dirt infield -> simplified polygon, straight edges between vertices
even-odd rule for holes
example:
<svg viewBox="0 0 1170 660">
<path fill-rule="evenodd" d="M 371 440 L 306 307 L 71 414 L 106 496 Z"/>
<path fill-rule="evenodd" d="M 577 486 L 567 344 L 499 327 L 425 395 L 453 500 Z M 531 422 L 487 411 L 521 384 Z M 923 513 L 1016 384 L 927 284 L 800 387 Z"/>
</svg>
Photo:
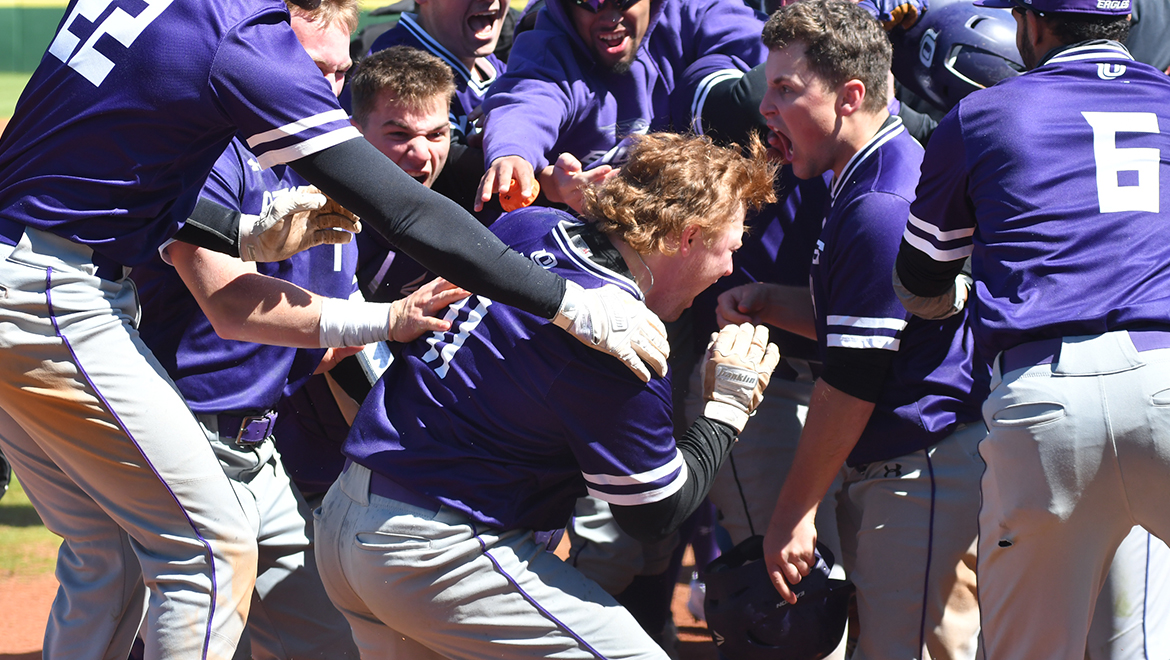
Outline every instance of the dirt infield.
<svg viewBox="0 0 1170 660">
<path fill-rule="evenodd" d="M 0 660 L 40 660 L 44 629 L 58 584 L 53 574 L 32 577 L 0 578 L 0 593 L 4 596 L 0 601 Z M 695 621 L 685 607 L 689 592 L 686 583 L 680 582 L 676 587 L 672 605 L 672 611 L 679 635 L 678 655 L 680 660 L 717 660 L 718 655 L 704 625 Z M 691 566 L 684 566 L 681 575 L 685 578 L 691 574 Z"/>
</svg>

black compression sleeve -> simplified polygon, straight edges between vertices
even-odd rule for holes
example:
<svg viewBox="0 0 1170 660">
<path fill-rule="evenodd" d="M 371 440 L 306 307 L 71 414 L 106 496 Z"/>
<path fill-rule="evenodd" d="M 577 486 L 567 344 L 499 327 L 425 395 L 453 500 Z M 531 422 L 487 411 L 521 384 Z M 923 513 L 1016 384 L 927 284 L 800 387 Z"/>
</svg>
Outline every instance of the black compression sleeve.
<svg viewBox="0 0 1170 660">
<path fill-rule="evenodd" d="M 338 202 L 359 216 L 365 226 L 378 232 L 397 248 L 429 270 L 471 291 L 546 318 L 554 316 L 564 295 L 565 281 L 511 250 L 457 204 L 419 184 L 363 139 L 352 139 L 290 163 L 296 171 Z"/>
<path fill-rule="evenodd" d="M 903 287 L 914 295 L 922 297 L 936 297 L 948 291 L 954 284 L 955 277 L 963 270 L 966 259 L 947 262 L 937 262 L 923 252 L 909 245 L 906 240 L 902 239 L 895 265 L 896 270 Z"/>
<path fill-rule="evenodd" d="M 610 505 L 614 519 L 624 531 L 640 541 L 650 542 L 662 539 L 675 531 L 698 507 L 707 495 L 717 472 L 733 446 L 736 436 L 735 430 L 725 424 L 700 416 L 677 443 L 688 469 L 688 477 L 680 490 L 667 498 L 653 503 L 631 506 Z"/>
<path fill-rule="evenodd" d="M 827 350 L 822 378 L 828 385 L 849 395 L 867 402 L 876 403 L 882 395 L 887 375 L 892 365 L 896 352 L 882 349 L 863 349 L 834 347 Z"/>
<path fill-rule="evenodd" d="M 240 213 L 219 205 L 201 197 L 186 222 L 173 237 L 173 239 L 239 258 L 239 229 Z"/>
</svg>

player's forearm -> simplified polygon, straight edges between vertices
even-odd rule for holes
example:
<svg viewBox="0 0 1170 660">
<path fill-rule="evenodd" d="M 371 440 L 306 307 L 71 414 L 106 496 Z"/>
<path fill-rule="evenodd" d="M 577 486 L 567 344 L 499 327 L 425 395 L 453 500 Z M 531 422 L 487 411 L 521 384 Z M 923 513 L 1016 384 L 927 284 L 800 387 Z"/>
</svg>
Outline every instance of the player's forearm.
<svg viewBox="0 0 1170 660">
<path fill-rule="evenodd" d="M 805 423 L 792 464 L 776 504 L 772 518 L 772 525 L 791 529 L 800 520 L 815 510 L 860 437 L 874 409 L 874 404 L 846 394 L 819 379 L 814 387 Z"/>
<path fill-rule="evenodd" d="M 700 417 L 691 426 L 683 438 L 679 439 L 678 446 L 688 470 L 688 476 L 682 487 L 669 497 L 654 503 L 632 506 L 611 505 L 614 517 L 622 529 L 635 538 L 644 542 L 650 542 L 662 539 L 674 532 L 695 511 L 705 498 L 720 467 L 730 452 L 736 437 L 734 429 L 723 423 Z"/>
<path fill-rule="evenodd" d="M 360 216 L 365 226 L 379 232 L 393 245 L 431 271 L 469 290 L 546 318 L 554 316 L 565 294 L 565 281 L 507 247 L 462 208 L 414 181 L 364 140 L 351 140 L 293 162 L 297 171 L 344 206 Z"/>
<path fill-rule="evenodd" d="M 966 257 L 951 261 L 937 261 L 925 252 L 916 248 L 903 239 L 900 245 L 895 264 L 895 271 L 902 287 L 911 294 L 922 297 L 931 298 L 943 295 L 954 287 L 955 278 L 964 268 Z"/>
</svg>

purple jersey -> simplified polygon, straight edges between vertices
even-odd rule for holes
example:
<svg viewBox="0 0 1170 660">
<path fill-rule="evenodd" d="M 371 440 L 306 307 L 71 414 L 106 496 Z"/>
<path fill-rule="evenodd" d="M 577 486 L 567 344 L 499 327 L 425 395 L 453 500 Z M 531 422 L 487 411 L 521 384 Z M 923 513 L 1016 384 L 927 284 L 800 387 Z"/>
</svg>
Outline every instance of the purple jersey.
<svg viewBox="0 0 1170 660">
<path fill-rule="evenodd" d="M 371 46 L 370 54 L 397 45 L 407 46 L 428 52 L 442 60 L 453 70 L 456 84 L 456 92 L 450 107 L 451 126 L 455 135 L 469 135 L 476 132 L 473 126 L 469 126 L 468 115 L 481 104 L 488 89 L 506 69 L 506 65 L 493 54 L 480 58 L 476 65 L 483 79 L 477 80 L 463 63 L 424 30 L 414 14 L 402 14 L 396 26 L 379 36 Z"/>
<path fill-rule="evenodd" d="M 831 204 L 814 254 L 811 277 L 818 343 L 823 356 L 833 348 L 886 350 L 896 352 L 875 410 L 846 464 L 853 466 L 885 460 L 928 447 L 948 436 L 956 424 L 977 421 L 990 378 L 983 361 L 976 362 L 971 334 L 965 312 L 943 321 L 927 321 L 907 314 L 889 282 L 921 165 L 923 149 L 905 130 L 899 118 L 893 117 L 848 163 L 831 188 Z"/>
<path fill-rule="evenodd" d="M 139 288 L 143 312 L 141 332 L 144 341 L 165 368 L 194 412 L 205 413 L 263 411 L 275 408 L 285 388 L 306 381 L 318 365 L 326 349 L 305 350 L 220 339 L 175 270 L 156 257 L 151 263 L 135 268 L 132 275 Z M 306 183 L 285 165 L 263 170 L 253 155 L 238 139 L 233 141 L 217 162 L 200 195 L 230 209 L 256 215 L 274 192 Z M 281 262 L 256 264 L 257 272 L 291 282 L 322 296 L 348 298 L 354 288 L 353 281 L 357 249 L 352 245 L 322 245 Z"/>
<path fill-rule="evenodd" d="M 670 379 L 655 377 L 645 385 L 617 360 L 586 347 L 544 319 L 475 295 L 450 307 L 446 316 L 454 324 L 450 332 L 433 334 L 408 344 L 363 404 L 344 448 L 347 456 L 405 487 L 462 511 L 480 523 L 499 528 L 557 529 L 568 522 L 575 499 L 588 493 L 613 504 L 636 505 L 658 501 L 676 492 L 687 479 L 687 469 L 673 439 Z M 491 229 L 505 242 L 537 263 L 589 289 L 613 283 L 641 300 L 643 296 L 629 275 L 601 266 L 589 257 L 595 254 L 578 233 L 589 229 L 561 211 L 534 207 L 503 216 Z"/>
<path fill-rule="evenodd" d="M 485 163 L 507 155 L 519 155 L 540 170 L 565 151 L 574 155 L 587 167 L 603 164 L 620 165 L 625 159 L 624 138 L 670 127 L 670 95 L 688 67 L 701 60 L 711 72 L 730 69 L 746 70 L 764 61 L 767 52 L 760 39 L 763 22 L 741 3 L 722 0 L 653 0 L 650 25 L 628 73 L 616 74 L 595 64 L 589 50 L 572 25 L 563 0 L 549 0 L 539 14 L 535 29 L 518 36 L 509 57 L 509 69 L 489 91 L 483 107 L 492 114 L 485 130 Z M 678 118 L 685 127 L 690 117 Z"/>
<path fill-rule="evenodd" d="M 976 285 L 975 335 L 982 353 L 989 358 L 1018 344 L 1044 338 L 1100 334 L 1108 331 L 1170 324 L 1170 243 L 1166 239 L 1167 215 L 1170 210 L 1170 79 L 1160 71 L 1132 60 L 1122 45 L 1113 42 L 1088 42 L 1062 50 L 1031 71 L 965 98 L 941 123 L 931 139 L 917 196 L 904 237 L 910 247 L 937 262 L 952 262 L 971 256 Z"/>
<path fill-rule="evenodd" d="M 121 264 L 138 265 L 151 259 L 159 245 L 176 231 L 193 207 L 207 175 L 236 132 L 243 136 L 262 168 L 287 162 L 361 136 L 348 122 L 330 88 L 289 27 L 287 8 L 278 0 L 258 0 L 254 2 L 73 0 L 53 41 L 23 93 L 0 145 L 0 224 L 33 226 L 90 246 L 97 252 Z M 164 112 L 170 121 L 158 122 Z"/>
</svg>

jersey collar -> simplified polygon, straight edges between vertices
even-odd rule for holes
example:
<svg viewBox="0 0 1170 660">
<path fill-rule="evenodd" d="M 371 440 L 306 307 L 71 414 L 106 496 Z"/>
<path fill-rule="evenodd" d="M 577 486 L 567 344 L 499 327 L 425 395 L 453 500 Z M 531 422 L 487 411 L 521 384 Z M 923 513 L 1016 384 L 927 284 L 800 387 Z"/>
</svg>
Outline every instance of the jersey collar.
<svg viewBox="0 0 1170 660">
<path fill-rule="evenodd" d="M 1052 63 L 1062 63 L 1083 61 L 1118 60 L 1127 60 L 1132 61 L 1134 59 L 1123 45 L 1115 41 L 1101 40 L 1092 40 L 1055 48 L 1049 52 L 1037 67 Z"/>
<path fill-rule="evenodd" d="M 835 201 L 840 192 L 850 180 L 854 173 L 861 164 L 887 142 L 905 131 L 901 118 L 892 114 L 883 124 L 877 133 L 859 150 L 849 160 L 839 176 L 834 179 L 830 188 L 831 202 Z"/>
<path fill-rule="evenodd" d="M 578 220 L 562 220 L 554 230 L 553 236 L 562 252 L 581 269 L 599 278 L 625 289 L 638 300 L 644 300 L 643 293 L 636 283 L 626 263 L 612 242 L 592 224 Z"/>
</svg>

